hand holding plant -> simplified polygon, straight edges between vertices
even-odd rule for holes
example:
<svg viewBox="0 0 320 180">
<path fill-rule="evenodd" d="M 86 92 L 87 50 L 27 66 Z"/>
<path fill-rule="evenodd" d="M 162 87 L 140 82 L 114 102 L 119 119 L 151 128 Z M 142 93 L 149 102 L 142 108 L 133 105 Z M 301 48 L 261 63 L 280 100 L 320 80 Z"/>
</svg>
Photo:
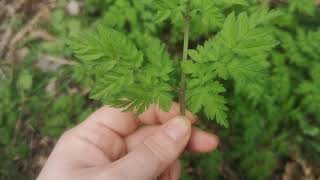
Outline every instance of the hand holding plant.
<svg viewBox="0 0 320 180">
<path fill-rule="evenodd" d="M 180 176 L 180 167 L 179 156 L 186 147 L 193 152 L 208 152 L 216 148 L 218 143 L 217 137 L 196 128 L 191 128 L 191 123 L 195 123 L 196 119 L 192 114 L 188 112 L 186 117 L 178 116 L 179 112 L 179 104 L 174 104 L 169 112 L 164 112 L 157 107 L 153 106 L 147 111 L 143 113 L 138 117 L 131 113 L 126 113 L 122 112 L 118 109 L 108 107 L 104 107 L 95 112 L 85 121 L 71 130 L 69 130 L 61 137 L 37 180 L 48 180 L 59 179 L 78 180 L 80 179 L 101 180 L 115 179 L 120 180 L 150 180 L 160 176 L 160 180 L 178 180 Z M 140 124 L 145 124 L 145 126 L 139 127 Z"/>
</svg>

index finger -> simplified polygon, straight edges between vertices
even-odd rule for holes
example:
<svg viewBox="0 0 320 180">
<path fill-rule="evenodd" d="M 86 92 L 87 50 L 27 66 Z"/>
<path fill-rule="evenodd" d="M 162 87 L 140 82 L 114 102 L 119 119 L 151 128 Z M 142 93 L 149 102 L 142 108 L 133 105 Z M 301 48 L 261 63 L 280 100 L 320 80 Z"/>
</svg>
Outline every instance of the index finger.
<svg viewBox="0 0 320 180">
<path fill-rule="evenodd" d="M 124 136 L 126 136 L 134 132 L 138 127 L 139 119 L 133 113 L 129 112 L 124 112 L 120 109 L 107 106 L 103 106 L 88 117 L 83 123 L 84 125 L 93 123 L 111 130 L 119 135 Z"/>
<path fill-rule="evenodd" d="M 174 102 L 175 103 L 172 103 L 171 109 L 167 112 L 163 111 L 158 105 L 154 105 L 152 106 L 146 111 L 139 116 L 140 121 L 144 124 L 151 125 L 155 124 L 164 123 L 169 120 L 179 115 L 180 115 L 180 106 L 178 103 Z M 186 113 L 186 117 L 193 123 L 197 121 L 197 117 L 190 112 L 188 110 Z"/>
</svg>

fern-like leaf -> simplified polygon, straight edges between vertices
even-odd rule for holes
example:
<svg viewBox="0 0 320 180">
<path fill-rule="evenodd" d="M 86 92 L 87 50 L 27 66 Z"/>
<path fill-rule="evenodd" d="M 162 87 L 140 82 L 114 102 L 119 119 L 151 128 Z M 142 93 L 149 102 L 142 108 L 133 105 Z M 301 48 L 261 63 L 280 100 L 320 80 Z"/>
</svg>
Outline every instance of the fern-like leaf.
<svg viewBox="0 0 320 180">
<path fill-rule="evenodd" d="M 114 30 L 110 29 L 99 28 L 97 32 L 91 32 L 70 38 L 69 44 L 75 55 L 81 62 L 81 69 L 88 72 L 95 84 L 90 95 L 93 99 L 100 100 L 108 105 L 120 108 L 124 110 L 141 113 L 153 104 L 157 104 L 165 110 L 169 110 L 173 99 L 171 86 L 169 83 L 169 75 L 173 70 L 173 66 L 172 61 L 166 52 L 163 44 L 157 39 L 149 37 L 145 37 L 145 43 L 138 49 L 136 45 L 122 34 Z"/>
</svg>

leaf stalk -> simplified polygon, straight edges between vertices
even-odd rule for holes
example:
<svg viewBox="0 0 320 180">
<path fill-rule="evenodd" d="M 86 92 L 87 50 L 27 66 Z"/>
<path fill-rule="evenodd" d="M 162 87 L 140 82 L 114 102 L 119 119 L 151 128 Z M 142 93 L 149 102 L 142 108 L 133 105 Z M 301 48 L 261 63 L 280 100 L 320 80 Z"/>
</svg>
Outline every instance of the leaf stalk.
<svg viewBox="0 0 320 180">
<path fill-rule="evenodd" d="M 180 114 L 184 116 L 186 113 L 186 77 L 185 73 L 181 70 L 181 76 L 180 85 L 179 96 L 180 110 Z M 184 37 L 183 50 L 183 54 L 182 61 L 187 61 L 188 55 L 189 37 L 190 19 L 188 12 L 190 10 L 187 8 L 184 20 L 185 20 L 184 31 Z"/>
</svg>

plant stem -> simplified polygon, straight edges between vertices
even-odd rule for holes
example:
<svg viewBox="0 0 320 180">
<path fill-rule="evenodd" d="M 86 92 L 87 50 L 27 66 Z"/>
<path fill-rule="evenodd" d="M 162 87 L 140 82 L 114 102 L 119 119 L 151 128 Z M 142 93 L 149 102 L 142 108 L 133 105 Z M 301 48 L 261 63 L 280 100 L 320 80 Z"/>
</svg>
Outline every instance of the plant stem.
<svg viewBox="0 0 320 180">
<path fill-rule="evenodd" d="M 186 76 L 184 72 L 182 70 L 181 72 L 180 90 L 179 93 L 180 109 L 180 113 L 181 115 L 185 115 L 186 109 L 186 100 L 185 96 L 186 86 Z M 188 57 L 188 48 L 189 38 L 189 34 L 190 18 L 188 14 L 188 8 L 185 17 L 184 35 L 183 52 L 183 54 L 182 61 L 186 61 Z"/>
</svg>

